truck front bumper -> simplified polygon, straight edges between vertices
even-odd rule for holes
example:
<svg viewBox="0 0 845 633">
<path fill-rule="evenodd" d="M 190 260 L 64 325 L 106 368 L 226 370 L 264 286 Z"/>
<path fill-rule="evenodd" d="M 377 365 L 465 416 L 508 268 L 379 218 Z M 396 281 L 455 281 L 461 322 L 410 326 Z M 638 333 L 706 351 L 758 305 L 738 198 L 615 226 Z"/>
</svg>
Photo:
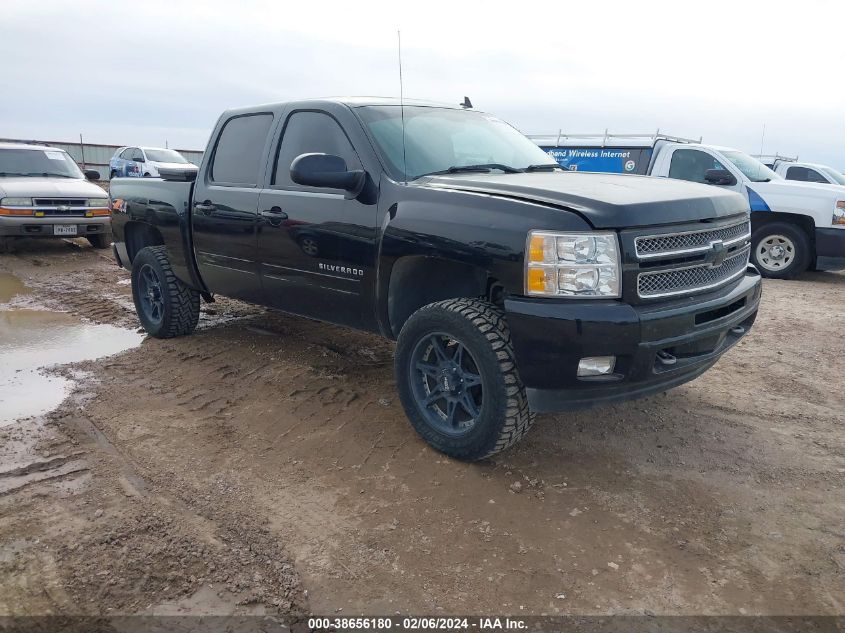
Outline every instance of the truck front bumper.
<svg viewBox="0 0 845 633">
<path fill-rule="evenodd" d="M 39 218 L 33 217 L 0 217 L 0 237 L 81 237 L 108 232 L 110 228 L 111 217 L 105 216 L 88 218 L 82 217 L 53 217 L 48 216 Z M 56 234 L 55 226 L 76 226 L 76 234 Z"/>
<path fill-rule="evenodd" d="M 755 268 L 749 266 L 744 277 L 729 289 L 658 304 L 631 305 L 617 301 L 584 301 L 572 302 L 541 300 L 524 297 L 506 299 L 505 307 L 519 370 L 533 411 L 542 412 L 580 409 L 630 400 L 663 391 L 696 378 L 710 367 L 748 332 L 756 317 L 761 295 L 761 277 Z M 578 365 L 582 357 L 615 356 L 613 374 L 593 377 L 577 377 Z"/>
</svg>

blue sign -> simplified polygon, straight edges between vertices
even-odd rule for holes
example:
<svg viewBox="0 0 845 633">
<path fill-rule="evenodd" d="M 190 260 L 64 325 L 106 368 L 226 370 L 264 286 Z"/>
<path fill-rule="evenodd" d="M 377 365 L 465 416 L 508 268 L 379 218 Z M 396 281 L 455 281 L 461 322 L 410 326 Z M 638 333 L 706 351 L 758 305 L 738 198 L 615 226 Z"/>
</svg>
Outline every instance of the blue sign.
<svg viewBox="0 0 845 633">
<path fill-rule="evenodd" d="M 581 147 L 541 147 L 548 153 L 565 169 L 573 171 L 599 172 L 606 173 L 622 173 L 646 175 L 652 154 L 652 148 L 619 148 L 603 147 L 599 148 Z"/>
</svg>

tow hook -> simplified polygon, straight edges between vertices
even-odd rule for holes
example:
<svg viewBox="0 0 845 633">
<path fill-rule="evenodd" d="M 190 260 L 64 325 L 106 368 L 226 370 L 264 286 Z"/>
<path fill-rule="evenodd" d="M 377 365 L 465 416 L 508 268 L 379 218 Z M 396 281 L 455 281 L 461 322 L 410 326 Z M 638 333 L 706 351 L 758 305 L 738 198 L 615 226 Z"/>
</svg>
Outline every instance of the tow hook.
<svg viewBox="0 0 845 633">
<path fill-rule="evenodd" d="M 732 328 L 731 328 L 730 332 L 735 335 L 737 336 L 741 336 L 746 333 L 745 332 L 746 330 L 744 326 L 736 326 Z"/>
<path fill-rule="evenodd" d="M 676 364 L 677 358 L 664 350 L 659 350 L 656 355 L 659 361 L 664 365 L 670 366 Z"/>
</svg>

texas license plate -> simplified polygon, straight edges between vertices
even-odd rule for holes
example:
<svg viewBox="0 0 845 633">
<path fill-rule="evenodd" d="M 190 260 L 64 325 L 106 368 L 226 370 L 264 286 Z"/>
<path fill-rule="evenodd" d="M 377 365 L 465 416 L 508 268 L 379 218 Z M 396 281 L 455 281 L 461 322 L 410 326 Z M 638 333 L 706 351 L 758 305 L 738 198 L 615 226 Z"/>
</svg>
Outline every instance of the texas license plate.
<svg viewBox="0 0 845 633">
<path fill-rule="evenodd" d="M 77 225 L 54 225 L 54 235 L 71 236 L 77 235 Z"/>
</svg>

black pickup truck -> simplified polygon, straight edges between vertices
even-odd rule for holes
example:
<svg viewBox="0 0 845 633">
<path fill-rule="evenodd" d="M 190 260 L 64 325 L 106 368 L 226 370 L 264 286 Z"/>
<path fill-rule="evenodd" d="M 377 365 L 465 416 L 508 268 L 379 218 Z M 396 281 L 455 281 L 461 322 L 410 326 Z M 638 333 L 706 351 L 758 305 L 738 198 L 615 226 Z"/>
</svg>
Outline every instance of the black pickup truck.
<svg viewBox="0 0 845 633">
<path fill-rule="evenodd" d="M 562 171 L 550 156 L 509 125 L 488 114 L 462 107 L 385 99 L 330 99 L 274 104 L 226 111 L 217 122 L 198 172 L 162 173 L 162 179 L 114 179 L 110 185 L 115 257 L 121 266 L 131 269 L 134 301 L 143 327 L 155 338 L 190 334 L 197 324 L 201 298 L 210 301 L 215 293 L 318 319 L 378 333 L 396 340 L 395 373 L 402 404 L 417 432 L 434 447 L 459 459 L 479 459 L 502 450 L 525 434 L 538 412 L 567 410 L 623 401 L 672 388 L 698 376 L 747 333 L 755 318 L 761 295 L 761 276 L 749 263 L 749 208 L 741 195 L 679 180 Z"/>
</svg>

